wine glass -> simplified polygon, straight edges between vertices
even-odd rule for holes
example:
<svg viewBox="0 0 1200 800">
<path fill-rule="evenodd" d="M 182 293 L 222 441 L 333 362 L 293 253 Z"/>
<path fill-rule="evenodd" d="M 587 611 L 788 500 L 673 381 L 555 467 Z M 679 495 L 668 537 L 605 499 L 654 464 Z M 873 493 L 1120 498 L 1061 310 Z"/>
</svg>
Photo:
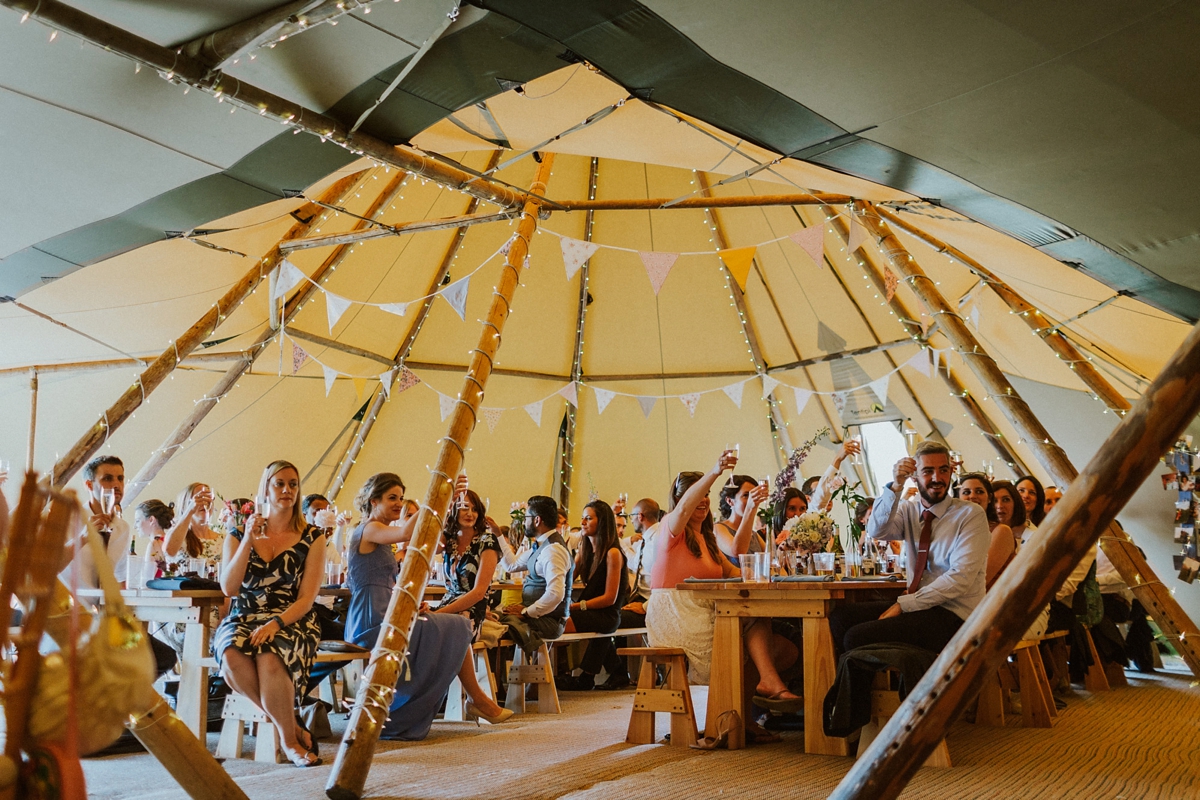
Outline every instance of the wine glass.
<svg viewBox="0 0 1200 800">
<path fill-rule="evenodd" d="M 963 460 L 961 452 L 953 450 L 949 450 L 949 460 L 950 458 L 952 472 L 956 474 L 960 471 L 963 464 Z"/>
<path fill-rule="evenodd" d="M 265 496 L 260 495 L 255 498 L 255 512 L 262 520 L 264 524 L 262 533 L 254 532 L 255 538 L 264 539 L 268 538 L 266 531 L 265 524 L 271 512 L 271 504 L 269 498 Z"/>
</svg>

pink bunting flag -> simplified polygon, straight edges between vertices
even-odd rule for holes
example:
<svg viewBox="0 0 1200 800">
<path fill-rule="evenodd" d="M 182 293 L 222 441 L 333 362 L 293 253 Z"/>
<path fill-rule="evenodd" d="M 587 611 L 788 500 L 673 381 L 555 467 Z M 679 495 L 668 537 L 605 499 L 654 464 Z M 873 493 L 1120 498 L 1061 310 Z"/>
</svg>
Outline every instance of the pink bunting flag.
<svg viewBox="0 0 1200 800">
<path fill-rule="evenodd" d="M 678 253 L 650 251 L 640 251 L 639 255 L 648 274 L 654 293 L 658 294 L 674 264 L 679 257 Z"/>
<path fill-rule="evenodd" d="M 481 407 L 480 411 L 486 424 L 490 433 L 494 433 L 496 426 L 500 420 L 503 409 L 497 408 L 485 408 Z"/>
<path fill-rule="evenodd" d="M 849 227 L 849 233 L 847 247 L 848 252 L 852 255 L 856 251 L 864 244 L 867 239 L 867 232 L 865 227 L 855 218 L 851 216 Z"/>
<path fill-rule="evenodd" d="M 885 266 L 884 271 L 885 294 L 887 302 L 891 302 L 895 294 L 899 281 L 898 277 L 889 267 Z"/>
<path fill-rule="evenodd" d="M 292 374 L 297 373 L 310 358 L 306 351 L 299 345 L 293 341 L 292 356 Z"/>
<path fill-rule="evenodd" d="M 560 242 L 567 279 L 572 279 L 582 266 L 600 248 L 597 244 L 563 236 Z"/>
<path fill-rule="evenodd" d="M 516 234 L 514 234 L 500 247 L 499 252 L 502 255 L 507 256 L 509 253 L 512 245 L 516 238 Z"/>
<path fill-rule="evenodd" d="M 648 419 L 655 406 L 658 398 L 651 396 L 638 396 L 637 400 L 645 418 Z"/>
<path fill-rule="evenodd" d="M 563 397 L 573 406 L 578 407 L 578 396 L 577 385 L 574 381 L 563 386 L 557 393 Z"/>
<path fill-rule="evenodd" d="M 539 400 L 539 401 L 524 406 L 524 409 L 538 427 L 540 427 L 542 414 L 543 401 Z"/>
<path fill-rule="evenodd" d="M 396 393 L 400 393 L 416 385 L 421 382 L 419 377 L 413 372 L 405 367 L 401 371 L 397 380 L 393 388 Z"/>
<path fill-rule="evenodd" d="M 599 415 L 601 415 L 615 396 L 615 392 L 603 389 L 593 387 Z"/>
<path fill-rule="evenodd" d="M 695 411 L 700 399 L 700 393 L 689 393 L 681 396 L 680 399 L 689 412 L 689 416 L 694 417 Z"/>
<path fill-rule="evenodd" d="M 738 408 L 741 408 L 743 393 L 745 381 L 742 381 L 723 387 L 723 391 Z"/>
<path fill-rule="evenodd" d="M 814 225 L 791 234 L 789 238 L 808 254 L 818 267 L 824 267 L 824 236 L 825 230 L 822 225 Z"/>
</svg>

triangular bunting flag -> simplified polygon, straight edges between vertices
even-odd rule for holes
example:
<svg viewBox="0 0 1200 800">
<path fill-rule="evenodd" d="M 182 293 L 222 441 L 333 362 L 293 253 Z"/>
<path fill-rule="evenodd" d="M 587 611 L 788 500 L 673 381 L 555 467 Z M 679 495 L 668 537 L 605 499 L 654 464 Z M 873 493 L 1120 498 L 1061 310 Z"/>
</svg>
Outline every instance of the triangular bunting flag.
<svg viewBox="0 0 1200 800">
<path fill-rule="evenodd" d="M 932 357 L 932 373 L 936 376 L 939 366 L 940 355 L 940 351 L 936 349 L 931 349 Z"/>
<path fill-rule="evenodd" d="M 824 267 L 824 227 L 820 225 L 814 225 L 791 234 L 789 238 L 806 252 L 818 267 Z"/>
<path fill-rule="evenodd" d="M 978 331 L 980 324 L 980 317 L 981 313 L 979 304 L 977 301 L 972 303 L 968 318 L 972 326 Z"/>
<path fill-rule="evenodd" d="M 700 398 L 700 393 L 689 393 L 680 396 L 680 399 L 689 412 L 689 415 L 693 417 Z"/>
<path fill-rule="evenodd" d="M 571 382 L 560 389 L 557 393 L 562 396 L 573 406 L 578 407 L 578 398 L 577 385 L 575 382 Z"/>
<path fill-rule="evenodd" d="M 334 384 L 339 373 L 335 370 L 327 366 L 322 365 L 324 375 L 324 379 L 327 398 Z"/>
<path fill-rule="evenodd" d="M 452 413 L 457 402 L 456 398 L 438 392 L 439 400 L 440 417 L 443 422 Z"/>
<path fill-rule="evenodd" d="M 272 301 L 284 296 L 299 283 L 306 279 L 306 275 L 298 268 L 288 260 L 284 259 L 279 269 L 273 288 Z"/>
<path fill-rule="evenodd" d="M 500 419 L 503 409 L 499 408 L 482 408 L 481 406 L 480 411 L 486 424 L 490 433 L 494 433 L 495 428 Z"/>
<path fill-rule="evenodd" d="M 305 363 L 309 360 L 309 356 L 305 350 L 299 345 L 293 341 L 292 356 L 292 374 L 298 372 Z"/>
<path fill-rule="evenodd" d="M 817 344 L 818 348 L 827 353 L 837 353 L 846 349 L 847 341 L 839 335 L 823 321 L 818 319 L 817 334 Z"/>
<path fill-rule="evenodd" d="M 895 294 L 899 281 L 898 277 L 889 267 L 885 266 L 884 271 L 885 294 L 887 302 L 891 302 Z"/>
<path fill-rule="evenodd" d="M 851 217 L 849 228 L 849 232 L 847 246 L 848 253 L 852 254 L 860 248 L 864 244 L 867 239 L 867 232 L 865 227 L 855 218 Z"/>
<path fill-rule="evenodd" d="M 756 246 L 722 250 L 717 252 L 741 290 L 745 292 L 746 282 L 757 250 Z"/>
<path fill-rule="evenodd" d="M 651 396 L 637 396 L 637 400 L 645 418 L 648 418 L 653 410 L 658 398 Z"/>
<path fill-rule="evenodd" d="M 597 405 L 598 413 L 602 414 L 608 405 L 615 396 L 615 392 L 610 391 L 593 387 Z"/>
<path fill-rule="evenodd" d="M 797 410 L 797 414 L 802 414 L 813 392 L 809 390 L 800 388 L 794 388 L 795 401 Z"/>
<path fill-rule="evenodd" d="M 420 378 L 413 372 L 407 368 L 403 367 L 393 388 L 396 393 L 400 393 L 420 383 Z"/>
<path fill-rule="evenodd" d="M 742 399 L 745 381 L 742 381 L 722 387 L 724 392 L 739 409 L 741 408 Z"/>
<path fill-rule="evenodd" d="M 526 255 L 523 261 L 522 267 L 526 270 L 530 268 L 531 261 L 530 260 L 530 256 Z"/>
<path fill-rule="evenodd" d="M 561 247 L 566 275 L 568 280 L 572 279 L 582 266 L 599 248 L 598 244 L 575 239 L 564 236 L 561 240 Z"/>
<path fill-rule="evenodd" d="M 647 272 L 655 294 L 657 295 L 678 257 L 679 253 L 640 251 L 639 255 Z"/>
<path fill-rule="evenodd" d="M 889 373 L 869 383 L 868 385 L 870 389 L 876 396 L 881 404 L 887 405 L 887 392 L 891 374 Z"/>
<path fill-rule="evenodd" d="M 844 411 L 847 401 L 847 392 L 834 392 L 832 395 L 832 400 L 836 410 L 840 414 Z"/>
<path fill-rule="evenodd" d="M 513 243 L 516 238 L 516 234 L 514 234 L 499 248 L 499 253 L 505 256 L 507 256 Z"/>
<path fill-rule="evenodd" d="M 380 306 L 381 310 L 399 316 L 405 316 L 406 311 L 409 303 L 393 303 L 389 304 L 384 304 Z"/>
<path fill-rule="evenodd" d="M 922 348 L 905 363 L 920 372 L 926 377 L 930 377 L 931 374 L 930 365 L 929 349 Z"/>
<path fill-rule="evenodd" d="M 449 285 L 446 289 L 441 292 L 442 297 L 446 300 L 460 317 L 465 322 L 465 309 L 468 293 L 470 276 L 469 275 Z"/>
<path fill-rule="evenodd" d="M 329 292 L 325 292 L 327 307 L 327 312 L 328 326 L 332 336 L 335 325 L 351 304 L 350 300 Z"/>
<path fill-rule="evenodd" d="M 355 388 L 358 401 L 361 402 L 363 399 L 366 382 L 366 378 L 355 377 L 351 379 Z"/>
<path fill-rule="evenodd" d="M 762 398 L 764 400 L 768 399 L 775 388 L 780 384 L 779 380 L 775 379 L 769 375 L 764 374 L 761 376 L 763 385 Z"/>
<path fill-rule="evenodd" d="M 539 428 L 540 426 L 542 413 L 543 401 L 538 401 L 524 406 L 524 409 Z"/>
<path fill-rule="evenodd" d="M 390 399 L 390 394 L 392 383 L 398 368 L 393 368 L 393 369 L 379 375 L 379 379 L 381 383 L 381 389 L 384 395 L 385 399 Z"/>
</svg>

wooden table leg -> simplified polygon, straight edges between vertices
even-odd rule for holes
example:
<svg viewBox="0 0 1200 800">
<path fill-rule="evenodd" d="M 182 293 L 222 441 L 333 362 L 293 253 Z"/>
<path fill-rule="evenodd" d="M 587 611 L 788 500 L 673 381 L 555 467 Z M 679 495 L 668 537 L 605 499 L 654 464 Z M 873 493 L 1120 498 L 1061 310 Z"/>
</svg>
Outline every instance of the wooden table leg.
<svg viewBox="0 0 1200 800">
<path fill-rule="evenodd" d="M 187 623 L 184 641 L 183 654 L 180 665 L 181 673 L 177 701 L 177 715 L 201 742 L 206 742 L 208 693 L 208 668 L 201 665 L 208 653 L 209 643 L 208 608 L 201 608 L 200 623 Z"/>
<path fill-rule="evenodd" d="M 823 733 L 823 702 L 836 677 L 836 667 L 833 642 L 828 619 L 824 617 L 804 617 L 803 622 L 804 655 L 805 743 L 805 753 L 845 756 L 849 753 L 845 739 L 828 737 Z"/>
<path fill-rule="evenodd" d="M 721 716 L 730 710 L 736 710 L 744 721 L 744 664 L 742 634 L 742 621 L 740 617 L 718 614 L 715 619 L 713 646 L 705 730 L 705 737 L 716 737 L 719 731 Z M 729 727 L 728 749 L 739 749 L 745 746 L 744 724 Z"/>
</svg>

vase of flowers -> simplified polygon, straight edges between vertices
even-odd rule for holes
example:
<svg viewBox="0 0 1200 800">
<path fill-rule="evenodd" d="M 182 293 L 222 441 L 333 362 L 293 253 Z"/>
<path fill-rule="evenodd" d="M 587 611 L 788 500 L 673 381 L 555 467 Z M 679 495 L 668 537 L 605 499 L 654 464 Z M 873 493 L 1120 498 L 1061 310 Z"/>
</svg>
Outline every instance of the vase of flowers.
<svg viewBox="0 0 1200 800">
<path fill-rule="evenodd" d="M 823 512 L 809 512 L 786 521 L 782 531 L 786 534 L 784 546 L 796 552 L 796 570 L 812 574 L 811 556 L 813 553 L 826 551 L 835 534 L 835 526 L 831 517 Z"/>
</svg>

